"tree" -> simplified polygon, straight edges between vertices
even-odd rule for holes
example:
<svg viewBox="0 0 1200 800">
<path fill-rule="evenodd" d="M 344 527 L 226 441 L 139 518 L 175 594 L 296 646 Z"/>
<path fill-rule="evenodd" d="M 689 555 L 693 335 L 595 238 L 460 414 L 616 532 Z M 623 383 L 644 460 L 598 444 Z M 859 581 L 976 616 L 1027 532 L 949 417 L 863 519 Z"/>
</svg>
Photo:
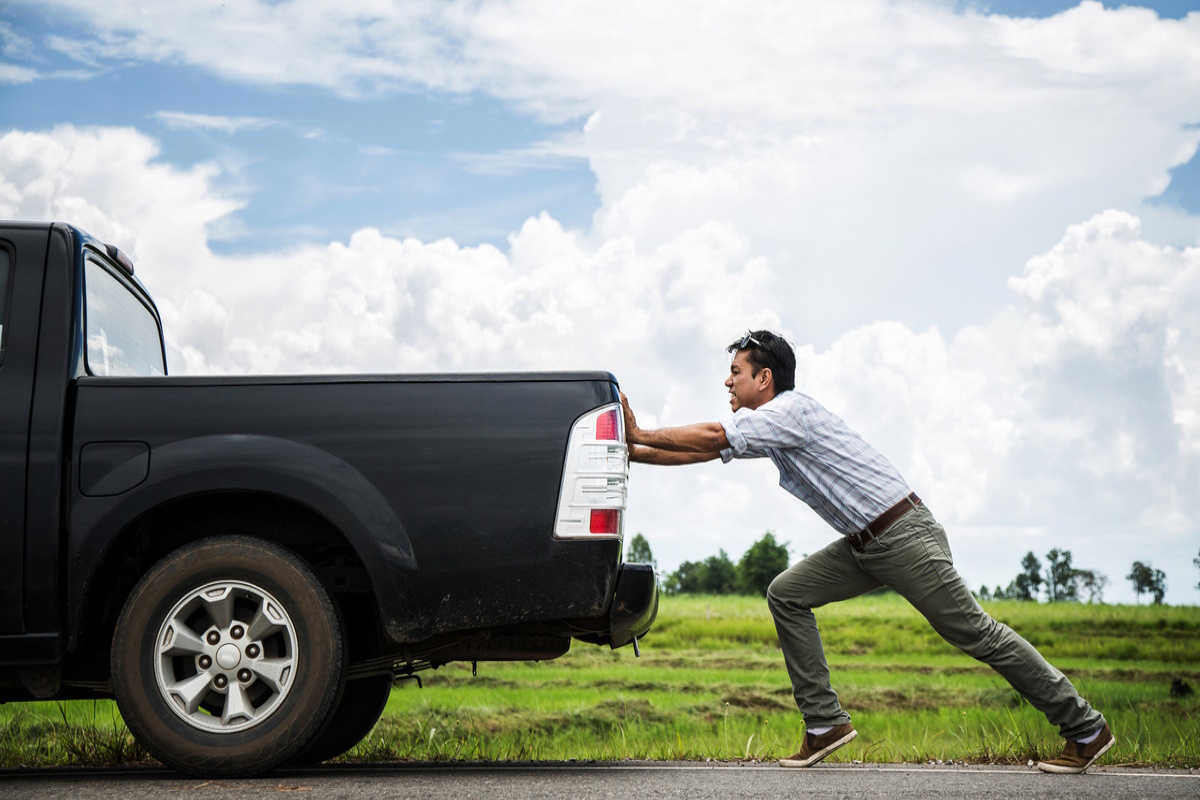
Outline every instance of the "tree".
<svg viewBox="0 0 1200 800">
<path fill-rule="evenodd" d="M 663 589 L 665 593 L 670 595 L 690 593 L 698 593 L 703 591 L 701 582 L 704 569 L 704 564 L 700 562 L 685 561 L 673 572 L 666 578 Z"/>
<path fill-rule="evenodd" d="M 765 596 L 772 580 L 789 567 L 789 556 L 787 543 L 777 543 L 771 531 L 767 531 L 763 537 L 752 545 L 741 558 L 737 566 L 737 582 L 739 593 Z"/>
<path fill-rule="evenodd" d="M 1200 570 L 1200 555 L 1193 559 L 1193 563 L 1196 568 Z M 1200 583 L 1198 583 L 1196 587 L 1200 591 Z"/>
<path fill-rule="evenodd" d="M 1162 604 L 1165 594 L 1166 584 L 1165 575 L 1162 571 L 1136 560 L 1132 565 L 1130 574 L 1125 577 L 1132 582 L 1139 605 L 1141 594 L 1148 592 L 1154 595 L 1154 604 Z"/>
<path fill-rule="evenodd" d="M 1051 602 L 1074 601 L 1078 600 L 1079 586 L 1079 573 L 1072 567 L 1072 555 L 1070 551 L 1053 548 L 1047 555 L 1048 563 L 1046 586 L 1047 600 Z"/>
<path fill-rule="evenodd" d="M 1030 550 L 1022 560 L 1022 572 L 1014 580 L 1005 591 L 1006 598 L 1028 601 L 1036 600 L 1039 588 L 1043 582 L 1040 562 Z"/>
<path fill-rule="evenodd" d="M 1087 593 L 1087 603 L 1103 603 L 1103 590 L 1109 585 L 1109 579 L 1103 574 L 1093 570 L 1080 570 L 1076 572 L 1081 590 Z"/>
<path fill-rule="evenodd" d="M 668 594 L 706 593 L 711 594 L 732 594 L 737 586 L 737 569 L 723 549 L 717 555 L 709 557 L 703 562 L 688 561 L 681 564 L 677 570 L 669 575 L 664 582 L 663 591 Z"/>
<path fill-rule="evenodd" d="M 657 571 L 657 563 L 653 556 L 649 543 L 640 532 L 634 536 L 629 545 L 627 554 L 626 561 L 634 563 L 642 563 L 651 564 Z"/>
<path fill-rule="evenodd" d="M 1166 575 L 1160 570 L 1154 568 L 1150 590 L 1154 596 L 1154 604 L 1159 605 L 1163 603 L 1165 595 L 1166 585 Z"/>
<path fill-rule="evenodd" d="M 1132 583 L 1138 605 L 1140 605 L 1140 596 L 1144 593 L 1149 590 L 1149 586 L 1152 579 L 1152 572 L 1148 566 L 1139 561 L 1134 561 L 1131 567 L 1131 571 L 1125 578 Z"/>
<path fill-rule="evenodd" d="M 710 594 L 732 594 L 737 586 L 737 569 L 724 550 L 720 549 L 717 556 L 711 556 L 705 560 L 701 578 L 701 591 Z"/>
</svg>

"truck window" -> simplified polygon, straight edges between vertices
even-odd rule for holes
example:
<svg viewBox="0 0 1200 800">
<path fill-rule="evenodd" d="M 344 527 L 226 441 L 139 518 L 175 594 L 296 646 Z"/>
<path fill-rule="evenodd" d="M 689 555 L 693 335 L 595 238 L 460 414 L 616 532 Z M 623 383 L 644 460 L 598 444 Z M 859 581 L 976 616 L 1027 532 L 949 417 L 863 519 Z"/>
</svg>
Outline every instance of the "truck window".
<svg viewBox="0 0 1200 800">
<path fill-rule="evenodd" d="M 10 256 L 7 250 L 0 249 L 0 362 L 2 364 L 6 347 L 6 326 L 8 310 L 8 303 L 10 280 Z"/>
<path fill-rule="evenodd" d="M 158 324 L 152 312 L 127 285 L 104 265 L 90 258 L 85 263 L 85 318 L 88 372 L 101 376 L 148 376 L 165 374 L 165 364 Z"/>
</svg>

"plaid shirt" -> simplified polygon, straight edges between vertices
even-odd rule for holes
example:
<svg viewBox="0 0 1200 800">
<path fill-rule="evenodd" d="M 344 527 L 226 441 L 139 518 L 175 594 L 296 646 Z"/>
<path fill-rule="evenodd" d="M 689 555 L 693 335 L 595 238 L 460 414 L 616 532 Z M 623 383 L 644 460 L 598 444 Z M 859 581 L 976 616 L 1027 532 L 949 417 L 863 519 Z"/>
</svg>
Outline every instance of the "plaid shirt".
<svg viewBox="0 0 1200 800">
<path fill-rule="evenodd" d="M 769 457 L 779 470 L 781 487 L 805 502 L 835 529 L 845 535 L 861 531 L 881 514 L 909 494 L 910 489 L 892 464 L 846 425 L 843 420 L 810 397 L 797 391 L 785 391 L 756 409 L 740 409 L 722 423 L 731 446 L 720 454 L 725 464 L 734 458 Z"/>
</svg>

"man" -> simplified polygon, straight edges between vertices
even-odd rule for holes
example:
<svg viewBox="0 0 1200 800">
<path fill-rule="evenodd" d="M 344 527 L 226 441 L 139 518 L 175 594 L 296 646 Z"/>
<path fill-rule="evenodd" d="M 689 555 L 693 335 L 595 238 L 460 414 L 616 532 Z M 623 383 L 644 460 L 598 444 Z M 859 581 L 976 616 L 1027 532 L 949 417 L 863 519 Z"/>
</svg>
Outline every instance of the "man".
<svg viewBox="0 0 1200 800">
<path fill-rule="evenodd" d="M 945 640 L 993 668 L 1056 726 L 1067 741 L 1061 757 L 1037 764 L 1045 772 L 1082 773 L 1116 742 L 1103 717 L 1079 696 L 1069 680 L 1008 626 L 995 621 L 980 607 L 954 567 L 945 532 L 890 462 L 810 396 L 794 390 L 796 358 L 789 342 L 769 331 L 752 331 L 728 346 L 733 356 L 727 381 L 733 414 L 722 421 L 655 430 L 640 429 L 626 397 L 621 394 L 631 461 L 670 466 L 736 458 L 770 458 L 780 472 L 780 485 L 812 508 L 843 537 L 774 578 L 767 595 L 796 701 L 805 718 L 806 732 L 801 751 L 779 762 L 786 767 L 809 767 L 858 735 L 830 685 L 829 673 L 812 609 L 888 585 L 913 604 Z"/>
</svg>

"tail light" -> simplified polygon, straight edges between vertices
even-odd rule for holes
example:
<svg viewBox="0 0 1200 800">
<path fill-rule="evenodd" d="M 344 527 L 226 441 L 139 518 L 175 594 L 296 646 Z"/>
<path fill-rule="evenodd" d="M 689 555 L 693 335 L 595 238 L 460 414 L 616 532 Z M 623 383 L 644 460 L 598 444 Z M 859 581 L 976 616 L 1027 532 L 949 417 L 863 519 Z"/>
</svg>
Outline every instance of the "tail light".
<svg viewBox="0 0 1200 800">
<path fill-rule="evenodd" d="M 602 535 L 620 535 L 621 510 L 616 509 L 592 509 L 590 513 L 590 533 Z"/>
<path fill-rule="evenodd" d="M 573 423 L 568 443 L 554 532 L 555 539 L 623 538 L 623 515 L 627 501 L 628 451 L 624 439 L 623 418 L 619 404 L 612 404 L 585 414 Z"/>
<path fill-rule="evenodd" d="M 621 418 L 618 414 L 617 409 L 609 409 L 601 414 L 596 420 L 595 431 L 595 438 L 599 441 L 619 441 L 620 437 L 620 430 Z"/>
</svg>

